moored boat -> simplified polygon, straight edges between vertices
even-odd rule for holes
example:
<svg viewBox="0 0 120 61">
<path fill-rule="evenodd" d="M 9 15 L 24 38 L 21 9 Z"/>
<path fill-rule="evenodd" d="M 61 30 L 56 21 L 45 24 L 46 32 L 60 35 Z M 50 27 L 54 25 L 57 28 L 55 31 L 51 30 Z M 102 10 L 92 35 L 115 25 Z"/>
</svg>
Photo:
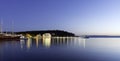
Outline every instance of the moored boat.
<svg viewBox="0 0 120 61">
<path fill-rule="evenodd" d="M 6 40 L 13 39 L 20 39 L 20 37 L 22 36 L 18 35 L 6 34 L 0 34 L 0 40 L 4 40 L 8 39 Z"/>
<path fill-rule="evenodd" d="M 10 40 L 20 39 L 21 35 L 18 35 L 14 34 L 14 30 L 12 26 L 12 30 L 11 33 L 7 34 L 7 33 L 8 32 L 4 33 L 2 27 L 3 22 L 1 18 L 0 25 L 0 40 L 7 40 L 5 39 Z M 13 26 L 13 21 L 12 24 Z"/>
</svg>

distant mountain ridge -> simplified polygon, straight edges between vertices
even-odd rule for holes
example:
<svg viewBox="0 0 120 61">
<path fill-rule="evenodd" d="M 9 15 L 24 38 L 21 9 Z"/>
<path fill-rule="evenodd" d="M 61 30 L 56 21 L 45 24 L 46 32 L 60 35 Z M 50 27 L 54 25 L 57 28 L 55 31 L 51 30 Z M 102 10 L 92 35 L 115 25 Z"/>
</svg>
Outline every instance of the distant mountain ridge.
<svg viewBox="0 0 120 61">
<path fill-rule="evenodd" d="M 75 36 L 75 34 L 73 34 L 73 33 L 61 30 L 38 30 L 40 31 L 36 30 L 38 31 L 28 31 L 16 32 L 16 34 L 30 34 L 34 36 L 35 35 L 39 34 L 43 35 L 45 33 L 49 33 L 53 36 Z"/>
</svg>

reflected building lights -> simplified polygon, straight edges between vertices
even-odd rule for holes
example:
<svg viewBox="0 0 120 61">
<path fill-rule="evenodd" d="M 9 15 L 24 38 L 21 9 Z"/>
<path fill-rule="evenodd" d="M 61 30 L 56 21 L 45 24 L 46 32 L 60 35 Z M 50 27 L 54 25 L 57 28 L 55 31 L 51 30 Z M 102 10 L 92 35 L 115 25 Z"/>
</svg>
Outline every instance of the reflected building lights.
<svg viewBox="0 0 120 61">
<path fill-rule="evenodd" d="M 30 38 L 28 38 L 27 43 L 27 48 L 29 49 L 31 47 L 32 41 Z"/>
<path fill-rule="evenodd" d="M 50 33 L 47 33 L 43 34 L 43 45 L 47 47 L 50 47 L 51 43 L 51 34 Z"/>
<path fill-rule="evenodd" d="M 79 41 L 79 45 L 82 45 L 84 49 L 86 45 L 86 39 L 82 38 L 79 38 L 78 41 Z"/>
<path fill-rule="evenodd" d="M 35 36 L 36 46 L 38 49 L 39 41 L 39 40 L 43 37 L 39 34 Z"/>
<path fill-rule="evenodd" d="M 83 39 L 84 49 L 86 45 L 86 39 Z"/>
<path fill-rule="evenodd" d="M 46 38 L 44 39 L 43 40 L 43 45 L 47 47 L 50 47 L 51 43 L 51 38 Z"/>
<path fill-rule="evenodd" d="M 36 47 L 38 48 L 39 43 L 39 39 L 34 40 L 36 41 Z"/>
<path fill-rule="evenodd" d="M 51 37 L 51 36 L 48 32 L 47 34 L 43 34 L 42 39 L 36 38 L 35 39 L 29 38 L 26 40 L 20 40 L 21 49 L 22 47 L 23 49 L 25 44 L 28 49 L 32 47 L 30 46 L 36 46 L 38 49 L 39 45 L 40 42 L 41 44 L 40 45 L 42 45 L 48 48 L 52 45 L 64 45 L 69 46 L 69 45 L 73 46 L 77 46 L 77 45 L 81 46 L 85 48 L 86 41 L 87 40 L 82 38 L 76 37 Z"/>
</svg>

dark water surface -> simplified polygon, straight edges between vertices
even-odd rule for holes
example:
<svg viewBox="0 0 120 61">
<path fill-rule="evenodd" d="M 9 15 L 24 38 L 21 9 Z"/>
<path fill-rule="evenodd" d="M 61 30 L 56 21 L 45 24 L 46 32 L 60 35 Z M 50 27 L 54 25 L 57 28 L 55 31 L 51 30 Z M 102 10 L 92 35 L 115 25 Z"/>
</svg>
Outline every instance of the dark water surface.
<svg viewBox="0 0 120 61">
<path fill-rule="evenodd" d="M 120 61 L 120 38 L 93 38 L 87 39 L 75 37 L 73 38 L 66 38 L 68 39 L 62 38 L 56 38 L 51 40 L 47 39 L 43 41 L 44 40 L 30 40 L 32 39 L 25 40 L 21 40 L 9 41 L 11 40 L 5 41 L 0 41 L 0 61 Z"/>
</svg>

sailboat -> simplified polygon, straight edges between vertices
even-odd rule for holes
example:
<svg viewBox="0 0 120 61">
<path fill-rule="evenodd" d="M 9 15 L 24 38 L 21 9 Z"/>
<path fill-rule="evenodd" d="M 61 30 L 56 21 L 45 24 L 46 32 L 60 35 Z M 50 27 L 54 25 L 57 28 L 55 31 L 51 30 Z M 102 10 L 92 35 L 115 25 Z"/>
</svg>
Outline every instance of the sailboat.
<svg viewBox="0 0 120 61">
<path fill-rule="evenodd" d="M 18 35 L 14 34 L 13 29 L 12 30 L 12 34 L 10 33 L 8 34 L 3 32 L 2 29 L 2 21 L 1 19 L 0 28 L 0 40 L 9 40 L 20 39 L 21 35 Z M 13 26 L 13 23 L 12 24 Z"/>
</svg>

